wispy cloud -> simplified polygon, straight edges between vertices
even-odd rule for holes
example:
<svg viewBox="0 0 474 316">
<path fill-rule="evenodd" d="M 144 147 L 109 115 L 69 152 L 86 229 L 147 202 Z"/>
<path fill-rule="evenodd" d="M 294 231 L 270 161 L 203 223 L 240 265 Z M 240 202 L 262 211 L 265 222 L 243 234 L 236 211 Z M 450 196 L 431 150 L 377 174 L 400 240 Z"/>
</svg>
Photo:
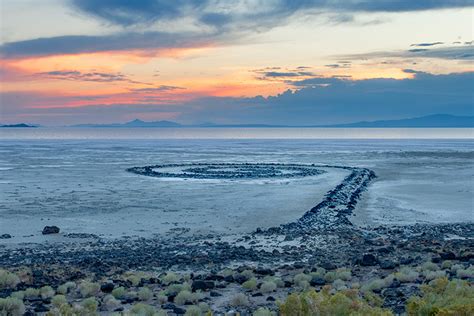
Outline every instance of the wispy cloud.
<svg viewBox="0 0 474 316">
<path fill-rule="evenodd" d="M 83 72 L 75 70 L 56 70 L 52 71 L 37 73 L 35 75 L 36 77 L 40 77 L 48 79 L 78 81 L 105 82 L 109 83 L 114 82 L 125 82 L 135 84 L 143 84 L 150 85 L 150 83 L 146 83 L 133 80 L 128 77 L 128 76 L 118 72 L 117 73 L 99 72 Z"/>
<path fill-rule="evenodd" d="M 293 80 L 298 78 L 302 78 L 312 76 L 316 76 L 316 74 L 308 70 L 312 68 L 310 67 L 304 66 L 300 66 L 295 69 L 278 67 L 269 67 L 258 69 L 252 70 L 253 73 L 256 74 L 256 78 L 260 80 L 280 81 L 289 80 Z"/>
<path fill-rule="evenodd" d="M 135 92 L 144 93 L 148 93 L 167 92 L 179 90 L 183 90 L 185 89 L 184 87 L 165 85 L 160 85 L 162 86 L 151 88 L 145 88 L 135 89 L 131 89 L 131 91 Z"/>
<path fill-rule="evenodd" d="M 474 46 L 470 44 L 453 46 L 429 48 L 418 48 L 396 51 L 382 51 L 366 53 L 345 55 L 337 55 L 336 58 L 341 58 L 353 60 L 363 60 L 385 58 L 432 58 L 452 60 L 474 60 Z"/>
<path fill-rule="evenodd" d="M 443 42 L 432 42 L 428 43 L 418 43 L 412 44 L 409 46 L 416 47 L 428 47 L 432 46 L 441 45 L 445 43 Z"/>
</svg>

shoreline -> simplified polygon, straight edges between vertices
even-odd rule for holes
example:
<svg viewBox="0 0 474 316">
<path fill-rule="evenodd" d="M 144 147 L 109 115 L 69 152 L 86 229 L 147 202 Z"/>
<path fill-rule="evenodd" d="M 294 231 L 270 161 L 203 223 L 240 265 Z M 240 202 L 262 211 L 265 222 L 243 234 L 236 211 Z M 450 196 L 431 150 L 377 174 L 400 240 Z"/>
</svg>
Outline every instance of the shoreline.
<svg viewBox="0 0 474 316">
<path fill-rule="evenodd" d="M 190 234 L 187 228 L 178 228 L 167 235 L 148 238 L 127 237 L 107 240 L 91 234 L 67 234 L 63 236 L 72 242 L 47 243 L 16 247 L 0 247 L 0 267 L 15 271 L 27 268 L 33 277 L 19 288 L 50 286 L 56 288 L 68 281 L 80 282 L 84 279 L 115 283 L 114 278 L 127 273 L 144 273 L 157 277 L 172 271 L 177 274 L 190 273 L 189 282 L 212 281 L 212 295 L 210 289 L 203 289 L 205 294 L 203 299 L 217 314 L 229 311 L 231 299 L 227 291 L 242 292 L 249 297 L 251 303 L 238 309 L 244 314 L 263 306 L 276 310 L 275 296 L 282 301 L 288 293 L 295 291 L 295 282 L 288 281 L 280 288 L 266 294 L 249 292 L 242 289 L 242 284 L 252 278 L 226 279 L 220 272 L 230 267 L 239 273 L 250 270 L 257 283 L 264 282 L 265 276 L 276 275 L 283 280 L 296 275 L 316 273 L 320 267 L 328 274 L 349 270 L 351 277 L 337 282 L 346 288 L 357 283 L 362 285 L 374 279 L 382 279 L 406 269 L 417 269 L 428 262 L 438 265 L 447 260 L 462 266 L 467 271 L 474 262 L 474 223 L 430 224 L 420 224 L 397 226 L 362 227 L 354 225 L 348 220 L 361 195 L 375 175 L 371 170 L 364 168 L 325 165 L 331 167 L 348 169 L 352 172 L 337 186 L 326 194 L 325 198 L 297 221 L 266 229 L 259 228 L 250 234 L 232 235 L 209 234 L 203 235 Z M 408 284 L 393 281 L 390 288 L 403 294 L 393 297 L 392 291 L 380 291 L 384 307 L 398 314 L 404 311 L 407 297 L 418 294 L 421 284 L 428 279 L 420 276 Z M 174 301 L 174 296 L 168 296 L 168 303 L 154 301 L 152 305 L 178 315 L 185 309 Z M 320 278 L 316 280 L 312 277 L 308 285 L 321 290 L 325 285 L 335 287 L 336 280 Z M 131 308 L 133 300 L 118 308 Z M 53 308 L 43 302 L 39 310 Z M 1 298 L 9 295 L 14 291 L 2 291 Z M 30 302 L 27 307 L 34 310 L 38 306 Z"/>
</svg>

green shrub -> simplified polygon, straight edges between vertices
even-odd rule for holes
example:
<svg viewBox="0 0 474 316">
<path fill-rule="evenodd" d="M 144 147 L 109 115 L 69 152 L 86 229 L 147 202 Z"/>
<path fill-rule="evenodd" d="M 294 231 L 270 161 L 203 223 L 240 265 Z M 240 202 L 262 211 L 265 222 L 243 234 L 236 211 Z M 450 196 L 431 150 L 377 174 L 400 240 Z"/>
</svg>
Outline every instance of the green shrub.
<svg viewBox="0 0 474 316">
<path fill-rule="evenodd" d="M 285 286 L 285 282 L 280 278 L 272 276 L 267 276 L 263 278 L 263 281 L 270 281 L 276 284 L 278 288 L 283 288 Z"/>
<path fill-rule="evenodd" d="M 182 290 L 184 291 L 179 292 L 176 297 L 175 296 L 174 302 L 179 305 L 184 305 L 184 304 L 193 302 L 195 299 L 194 294 L 187 290 Z"/>
<path fill-rule="evenodd" d="M 324 279 L 328 282 L 333 282 L 338 279 L 345 281 L 347 281 L 351 280 L 352 277 L 351 272 L 349 269 L 343 268 L 336 269 L 338 270 L 328 272 L 324 275 Z"/>
<path fill-rule="evenodd" d="M 113 296 L 114 295 L 108 294 L 103 299 L 103 305 L 109 310 L 114 310 L 120 306 L 121 304 L 122 303 Z"/>
<path fill-rule="evenodd" d="M 51 286 L 45 286 L 41 288 L 40 289 L 40 295 L 43 299 L 52 298 L 55 294 L 55 292 Z"/>
<path fill-rule="evenodd" d="M 196 306 L 192 305 L 194 306 L 189 306 L 186 310 L 185 316 L 201 316 L 202 314 L 202 313 L 201 309 L 197 306 Z"/>
<path fill-rule="evenodd" d="M 248 279 L 250 279 L 254 277 L 254 272 L 251 270 L 248 269 L 243 271 L 239 274 L 241 275 Z"/>
<path fill-rule="evenodd" d="M 319 267 L 321 268 L 317 268 L 316 271 L 310 273 L 311 276 L 313 277 L 324 278 L 326 274 L 326 269 Z"/>
<path fill-rule="evenodd" d="M 242 293 L 238 293 L 232 298 L 230 304 L 231 306 L 240 307 L 245 306 L 249 306 L 249 301 L 246 295 Z"/>
<path fill-rule="evenodd" d="M 458 280 L 449 281 L 446 277 L 432 281 L 429 285 L 424 285 L 421 287 L 422 291 L 422 297 L 413 297 L 409 299 L 407 306 L 408 315 L 425 316 L 437 315 L 442 316 L 454 315 L 459 316 L 464 316 L 474 315 L 474 286 L 471 285 L 464 281 Z"/>
<path fill-rule="evenodd" d="M 59 294 L 63 294 L 63 295 L 67 294 L 72 290 L 76 288 L 76 284 L 74 282 L 70 281 L 71 282 L 66 282 L 65 284 L 61 285 L 58 287 L 56 292 Z"/>
<path fill-rule="evenodd" d="M 449 269 L 451 268 L 453 264 L 452 261 L 448 260 L 444 261 L 443 260 L 441 267 L 443 269 Z"/>
<path fill-rule="evenodd" d="M 313 290 L 299 294 L 293 294 L 289 295 L 284 303 L 279 304 L 280 315 L 285 316 L 290 316 L 337 315 L 353 315 L 376 316 L 385 316 L 392 315 L 391 311 L 372 306 L 358 296 L 357 292 L 353 290 L 342 291 L 335 294 L 330 294 L 328 287 L 319 292 Z"/>
<path fill-rule="evenodd" d="M 92 282 L 88 281 L 82 281 L 79 285 L 79 291 L 82 297 L 85 298 L 95 296 L 98 292 L 100 288 L 100 285 L 97 283 Z"/>
<path fill-rule="evenodd" d="M 173 295 L 178 293 L 181 291 L 186 290 L 191 291 L 191 286 L 189 283 L 185 283 L 181 284 L 176 283 L 168 286 L 165 292 L 169 295 Z"/>
<path fill-rule="evenodd" d="M 98 303 L 94 297 L 90 297 L 88 298 L 87 298 L 81 302 L 81 306 L 84 310 L 86 313 L 90 313 L 90 315 L 95 315 L 98 307 Z"/>
<path fill-rule="evenodd" d="M 445 271 L 437 270 L 439 271 L 425 271 L 424 270 L 423 275 L 427 281 L 429 281 L 440 278 L 445 277 L 446 275 Z"/>
<path fill-rule="evenodd" d="M 391 285 L 394 279 L 394 275 L 390 275 L 385 278 L 381 279 L 376 279 L 372 280 L 368 283 L 362 286 L 361 290 L 365 293 L 365 292 L 374 291 L 379 291 L 384 288 L 386 288 Z"/>
<path fill-rule="evenodd" d="M 131 282 L 133 286 L 138 286 L 140 283 L 142 279 L 149 279 L 149 276 L 142 272 L 127 272 L 122 276 L 124 280 Z"/>
<path fill-rule="evenodd" d="M 311 275 L 303 274 L 305 273 L 301 273 L 294 276 L 293 281 L 295 285 L 301 288 L 306 289 L 309 287 L 309 282 L 311 281 L 312 277 Z"/>
<path fill-rule="evenodd" d="M 176 274 L 172 272 L 168 272 L 163 278 L 162 280 L 164 284 L 168 285 L 169 284 L 177 282 L 180 280 L 180 277 Z"/>
<path fill-rule="evenodd" d="M 25 307 L 22 301 L 16 298 L 12 298 L 8 297 L 9 298 L 0 298 L 0 315 L 13 316 L 22 316 L 25 312 Z"/>
<path fill-rule="evenodd" d="M 124 287 L 120 286 L 121 287 L 114 288 L 111 293 L 116 299 L 122 299 L 126 297 L 127 291 Z"/>
<path fill-rule="evenodd" d="M 130 310 L 130 315 L 149 316 L 164 316 L 168 314 L 162 310 L 158 310 L 156 309 L 152 306 L 147 304 L 141 303 L 136 303 Z"/>
<path fill-rule="evenodd" d="M 63 295 L 54 295 L 56 296 L 52 297 L 51 304 L 56 307 L 58 307 L 58 308 L 64 304 L 67 304 L 68 302 L 65 296 Z"/>
<path fill-rule="evenodd" d="M 210 308 L 208 304 L 204 302 L 202 302 L 198 304 L 198 306 L 200 309 L 202 313 L 206 313 L 210 311 Z"/>
<path fill-rule="evenodd" d="M 450 270 L 451 270 L 452 273 L 456 273 L 458 271 L 456 270 L 463 269 L 464 269 L 464 266 L 461 264 L 456 264 L 452 265 Z"/>
<path fill-rule="evenodd" d="M 275 291 L 277 289 L 277 285 L 272 281 L 265 281 L 261 284 L 260 289 L 260 291 L 263 293 L 269 293 Z"/>
<path fill-rule="evenodd" d="M 12 293 L 11 293 L 10 297 L 20 299 L 18 300 L 23 300 L 25 296 L 25 292 L 23 291 L 17 291 Z"/>
<path fill-rule="evenodd" d="M 273 316 L 276 314 L 274 313 L 268 309 L 263 307 L 262 307 L 254 311 L 252 315 L 255 316 Z"/>
<path fill-rule="evenodd" d="M 419 273 L 408 267 L 402 267 L 399 271 L 395 273 L 395 276 L 400 282 L 405 283 L 413 282 L 419 277 Z"/>
<path fill-rule="evenodd" d="M 474 266 L 472 265 L 465 269 L 461 269 L 463 268 L 457 269 L 456 274 L 458 278 L 463 278 L 461 279 L 468 278 L 474 278 Z"/>
<path fill-rule="evenodd" d="M 39 297 L 40 295 L 40 291 L 39 289 L 31 288 L 27 288 L 24 292 L 24 297 L 27 298 L 32 298 Z"/>
<path fill-rule="evenodd" d="M 12 289 L 16 287 L 20 281 L 19 277 L 15 274 L 3 269 L 0 269 L 0 289 L 7 289 L 12 288 Z"/>
<path fill-rule="evenodd" d="M 255 278 L 251 278 L 243 283 L 242 286 L 244 289 L 253 291 L 254 290 L 257 288 L 257 280 Z"/>
<path fill-rule="evenodd" d="M 163 293 L 159 293 L 157 296 L 157 300 L 160 304 L 164 304 L 168 301 L 168 297 Z"/>
<path fill-rule="evenodd" d="M 142 301 L 146 301 L 150 300 L 153 296 L 153 292 L 148 288 L 147 287 L 143 287 L 139 289 L 138 294 L 138 298 Z"/>
<path fill-rule="evenodd" d="M 422 271 L 435 271 L 439 270 L 439 268 L 437 264 L 427 261 L 429 262 L 426 262 L 420 267 Z"/>
<path fill-rule="evenodd" d="M 336 290 L 339 291 L 348 289 L 347 288 L 346 283 L 342 280 L 341 279 L 337 279 L 332 283 L 332 287 Z"/>
</svg>

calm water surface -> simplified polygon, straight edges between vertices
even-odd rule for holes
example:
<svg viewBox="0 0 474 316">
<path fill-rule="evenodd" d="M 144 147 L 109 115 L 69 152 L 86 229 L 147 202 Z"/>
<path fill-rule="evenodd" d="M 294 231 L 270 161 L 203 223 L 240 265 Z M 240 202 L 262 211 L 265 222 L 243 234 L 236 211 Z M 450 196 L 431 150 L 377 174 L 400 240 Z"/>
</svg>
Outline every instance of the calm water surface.
<svg viewBox="0 0 474 316">
<path fill-rule="evenodd" d="M 24 139 L 380 139 L 474 139 L 474 128 L 1 128 L 0 133 L 0 140 L 15 139 L 19 140 Z"/>
</svg>

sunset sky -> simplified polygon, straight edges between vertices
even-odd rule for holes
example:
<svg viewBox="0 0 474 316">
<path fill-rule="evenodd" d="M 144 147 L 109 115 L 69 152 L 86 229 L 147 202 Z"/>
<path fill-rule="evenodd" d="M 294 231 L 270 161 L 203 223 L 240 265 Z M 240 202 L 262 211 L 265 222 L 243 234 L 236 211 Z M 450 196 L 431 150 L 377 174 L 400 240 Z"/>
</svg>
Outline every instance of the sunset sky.
<svg viewBox="0 0 474 316">
<path fill-rule="evenodd" d="M 54 126 L 87 123 L 125 122 L 136 118 L 148 121 L 169 120 L 187 124 L 210 122 L 225 124 L 232 123 L 257 123 L 299 125 L 340 123 L 368 120 L 404 118 L 440 113 L 473 116 L 474 57 L 473 34 L 474 0 L 417 1 L 409 0 L 249 0 L 245 1 L 187 0 L 0 0 L 1 35 L 0 56 L 0 123 L 28 122 Z"/>
</svg>

